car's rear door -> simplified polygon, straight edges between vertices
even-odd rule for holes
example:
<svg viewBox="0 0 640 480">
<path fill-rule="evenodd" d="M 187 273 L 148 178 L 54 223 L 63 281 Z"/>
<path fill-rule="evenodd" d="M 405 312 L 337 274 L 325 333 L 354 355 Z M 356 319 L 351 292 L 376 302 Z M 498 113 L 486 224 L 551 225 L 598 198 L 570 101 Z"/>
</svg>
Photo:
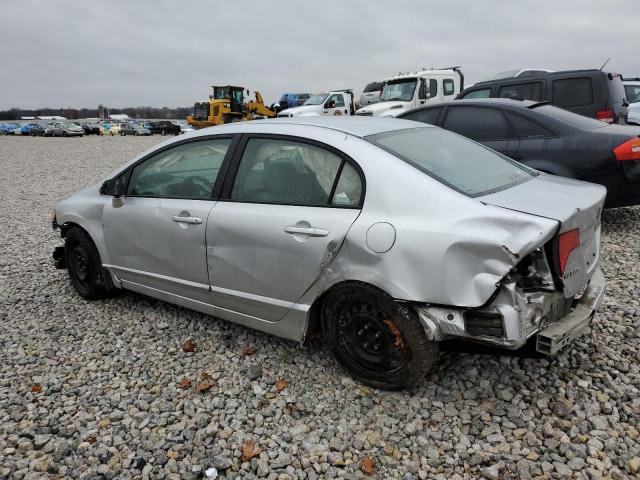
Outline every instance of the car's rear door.
<svg viewBox="0 0 640 480">
<path fill-rule="evenodd" d="M 147 157 L 127 171 L 128 185 L 124 196 L 113 200 L 105 206 L 103 215 L 104 237 L 109 260 L 108 267 L 113 270 L 126 288 L 151 293 L 146 289 L 209 302 L 205 235 L 207 219 L 215 203 L 214 186 L 220 189 L 225 158 L 230 155 L 233 137 L 224 137 L 197 138 L 168 147 Z"/>
<path fill-rule="evenodd" d="M 518 149 L 518 139 L 514 137 L 509 124 L 503 112 L 498 108 L 470 105 L 449 105 L 442 123 L 442 128 L 461 134 L 507 156 L 513 155 Z"/>
<path fill-rule="evenodd" d="M 364 181 L 359 167 L 340 152 L 328 146 L 300 138 L 274 135 L 259 135 L 244 138 L 232 163 L 222 196 L 213 209 L 207 225 L 207 238 L 209 277 L 215 305 L 220 308 L 268 321 L 278 321 L 287 313 L 330 263 L 338 252 L 349 229 L 359 215 L 364 193 Z"/>
</svg>

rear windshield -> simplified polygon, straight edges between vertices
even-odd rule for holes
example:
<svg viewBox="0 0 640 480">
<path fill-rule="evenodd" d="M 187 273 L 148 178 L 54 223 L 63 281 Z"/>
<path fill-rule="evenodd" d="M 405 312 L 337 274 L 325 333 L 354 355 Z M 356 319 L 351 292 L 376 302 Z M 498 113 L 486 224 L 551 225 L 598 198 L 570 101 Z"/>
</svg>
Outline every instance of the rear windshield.
<svg viewBox="0 0 640 480">
<path fill-rule="evenodd" d="M 591 118 L 581 115 L 547 104 L 541 104 L 538 106 L 533 106 L 533 110 L 578 128 L 586 130 L 591 130 L 606 127 L 608 124 L 602 121 Z"/>
<path fill-rule="evenodd" d="M 365 139 L 410 164 L 416 168 L 455 190 L 472 197 L 479 196 L 505 189 L 524 182 L 537 175 L 534 171 L 462 136 L 438 128 L 429 127 L 393 131 L 369 136 Z"/>
</svg>

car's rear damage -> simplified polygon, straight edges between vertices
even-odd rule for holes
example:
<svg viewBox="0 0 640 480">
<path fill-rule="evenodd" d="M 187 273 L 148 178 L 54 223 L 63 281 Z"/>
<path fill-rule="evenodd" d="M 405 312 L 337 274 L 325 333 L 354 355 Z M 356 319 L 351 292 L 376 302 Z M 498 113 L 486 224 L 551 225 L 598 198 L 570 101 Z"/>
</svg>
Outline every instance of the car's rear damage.
<svg viewBox="0 0 640 480">
<path fill-rule="evenodd" d="M 556 193 L 542 202 L 536 202 L 531 194 L 542 195 L 549 183 L 557 183 L 556 179 L 546 176 L 510 192 L 485 198 L 482 202 L 558 220 L 558 230 L 555 236 L 521 258 L 507 247 L 502 249 L 518 263 L 496 284 L 496 290 L 484 306 L 473 308 L 461 308 L 426 305 L 417 305 L 416 310 L 430 340 L 439 341 L 457 337 L 511 349 L 521 348 L 535 335 L 537 352 L 552 355 L 586 331 L 593 318 L 604 293 L 605 282 L 598 265 L 600 253 L 600 217 L 606 191 L 594 185 L 591 192 L 583 192 L 582 198 L 573 201 L 573 205 L 580 204 L 579 208 L 569 208 Z M 571 185 L 567 184 L 567 193 L 571 195 Z M 526 212 L 522 205 L 528 205 Z"/>
</svg>

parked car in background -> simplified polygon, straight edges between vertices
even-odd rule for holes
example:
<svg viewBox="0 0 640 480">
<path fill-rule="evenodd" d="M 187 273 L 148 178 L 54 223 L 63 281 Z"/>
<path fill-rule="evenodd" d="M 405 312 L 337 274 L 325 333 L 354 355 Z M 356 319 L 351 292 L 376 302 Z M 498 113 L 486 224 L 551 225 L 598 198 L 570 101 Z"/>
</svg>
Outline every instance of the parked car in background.
<svg viewBox="0 0 640 480">
<path fill-rule="evenodd" d="M 13 134 L 15 130 L 18 126 L 17 124 L 9 123 L 1 123 L 0 126 L 0 134 L 6 135 Z"/>
<path fill-rule="evenodd" d="M 100 131 L 101 125 L 99 122 L 83 122 L 81 125 L 86 136 L 87 135 L 100 135 Z"/>
<path fill-rule="evenodd" d="M 362 93 L 359 98 L 358 105 L 359 108 L 376 103 L 378 102 L 384 86 L 385 82 L 371 82 L 365 86 Z"/>
<path fill-rule="evenodd" d="M 428 70 L 398 75 L 385 80 L 382 92 L 377 103 L 358 109 L 355 115 L 372 116 L 381 116 L 396 117 L 404 112 L 422 105 L 429 105 L 454 99 L 464 86 L 464 77 L 459 66 L 446 69 Z"/>
<path fill-rule="evenodd" d="M 83 136 L 84 134 L 83 128 L 73 122 L 63 121 L 65 122 L 60 121 L 51 123 L 47 126 L 44 132 L 46 136 L 58 137 L 79 136 Z"/>
<path fill-rule="evenodd" d="M 356 378 L 375 387 L 395 389 L 416 385 L 436 360 L 439 341 L 458 337 L 514 350 L 535 339 L 540 353 L 553 354 L 588 329 L 604 291 L 604 280 L 598 266 L 600 250 L 600 214 L 606 191 L 597 185 L 539 173 L 451 132 L 405 120 L 342 118 L 271 119 L 205 128 L 161 145 L 133 159 L 100 183 L 56 204 L 53 222 L 65 242 L 53 252 L 57 267 L 66 267 L 73 287 L 84 299 L 97 300 L 117 288 L 128 289 L 299 342 L 321 332 L 338 361 Z"/>
<path fill-rule="evenodd" d="M 152 121 L 147 124 L 145 124 L 145 128 L 148 128 L 152 134 L 159 134 L 164 135 L 171 134 L 176 135 L 180 134 L 180 126 L 170 121 L 166 120 L 162 120 L 160 121 Z"/>
<path fill-rule="evenodd" d="M 121 126 L 119 133 L 122 136 L 130 135 L 137 136 L 146 136 L 152 134 L 150 130 L 134 122 L 130 122 Z"/>
<path fill-rule="evenodd" d="M 100 135 L 105 136 L 115 136 L 119 134 L 121 127 L 118 123 L 107 121 L 101 123 L 100 130 Z"/>
<path fill-rule="evenodd" d="M 432 124 L 465 136 L 528 166 L 547 173 L 597 183 L 607 187 L 608 193 L 605 207 L 619 207 L 640 204 L 640 127 L 613 125 L 579 115 L 542 102 L 502 99 L 475 99 L 449 102 L 440 106 L 422 108 L 403 114 L 401 118 Z"/>
<path fill-rule="evenodd" d="M 19 133 L 15 133 L 17 134 L 31 136 L 43 136 L 45 130 L 41 124 L 33 122 L 35 123 L 28 123 L 22 124 L 19 128 Z"/>
<path fill-rule="evenodd" d="M 610 123 L 624 123 L 627 116 L 627 102 L 621 75 L 593 69 L 591 70 L 576 70 L 547 72 L 538 70 L 529 72 L 528 74 L 479 82 L 462 91 L 458 97 L 460 99 L 492 98 L 517 98 L 547 102 L 575 113 Z"/>
<path fill-rule="evenodd" d="M 629 103 L 627 121 L 629 124 L 640 125 L 640 78 L 625 78 L 623 81 L 627 100 Z"/>
<path fill-rule="evenodd" d="M 310 97 L 303 105 L 283 110 L 278 113 L 278 117 L 296 117 L 336 115 L 353 115 L 355 111 L 355 104 L 353 91 L 349 89 L 343 90 L 335 90 L 330 92 L 315 94 Z"/>
<path fill-rule="evenodd" d="M 180 133 L 183 134 L 190 133 L 196 130 L 195 129 L 195 128 L 185 122 L 186 123 L 181 123 L 179 124 L 180 128 Z"/>
<path fill-rule="evenodd" d="M 308 93 L 284 93 L 278 102 L 279 107 L 276 109 L 279 111 L 303 105 L 312 95 Z"/>
</svg>

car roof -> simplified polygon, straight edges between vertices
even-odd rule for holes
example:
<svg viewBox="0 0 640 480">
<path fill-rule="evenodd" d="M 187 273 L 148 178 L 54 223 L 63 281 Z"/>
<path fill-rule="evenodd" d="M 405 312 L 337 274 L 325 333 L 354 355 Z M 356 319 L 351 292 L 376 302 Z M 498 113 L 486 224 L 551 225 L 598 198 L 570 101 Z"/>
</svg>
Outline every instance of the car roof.
<svg viewBox="0 0 640 480">
<path fill-rule="evenodd" d="M 489 105 L 504 106 L 518 108 L 525 108 L 530 109 L 536 106 L 550 103 L 545 101 L 521 100 L 517 100 L 506 98 L 478 98 L 476 99 L 462 99 L 439 103 L 434 105 L 424 106 L 416 108 L 415 110 L 419 110 L 439 107 L 451 105 Z"/>
<path fill-rule="evenodd" d="M 492 79 L 482 80 L 468 87 L 465 90 L 478 86 L 503 83 L 511 81 L 529 81 L 527 80 L 535 81 L 545 77 L 560 77 L 570 75 L 588 75 L 596 73 L 610 73 L 597 69 L 577 69 L 575 70 L 564 70 L 545 72 L 534 75 L 524 76 L 514 76 Z"/>
<path fill-rule="evenodd" d="M 380 117 L 348 116 L 322 116 L 300 117 L 285 117 L 269 119 L 263 119 L 246 122 L 237 122 L 232 124 L 210 127 L 197 131 L 203 135 L 210 134 L 214 132 L 243 133 L 250 133 L 254 125 L 302 125 L 323 128 L 346 133 L 358 137 L 364 137 L 380 133 L 411 128 L 432 127 L 423 123 L 393 118 Z"/>
</svg>

